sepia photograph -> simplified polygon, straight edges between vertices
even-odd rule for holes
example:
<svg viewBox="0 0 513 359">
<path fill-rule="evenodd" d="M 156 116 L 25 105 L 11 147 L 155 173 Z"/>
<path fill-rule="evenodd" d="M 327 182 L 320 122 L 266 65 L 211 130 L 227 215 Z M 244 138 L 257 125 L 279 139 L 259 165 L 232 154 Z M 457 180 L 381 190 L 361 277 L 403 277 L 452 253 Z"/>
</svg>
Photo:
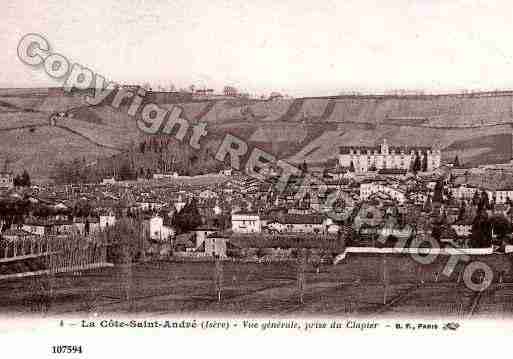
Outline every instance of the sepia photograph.
<svg viewBox="0 0 513 359">
<path fill-rule="evenodd" d="M 101 1 L 3 0 L 0 21 L 0 156 L 0 338 L 8 339 L 14 325 L 21 337 L 53 332 L 60 340 L 45 339 L 46 346 L 35 345 L 43 356 L 99 357 L 80 333 L 114 333 L 131 348 L 137 335 L 142 344 L 149 332 L 170 337 L 183 332 L 198 339 L 210 334 L 324 335 L 373 333 L 384 338 L 407 332 L 444 337 L 489 326 L 504 333 L 513 317 L 513 125 L 513 13 L 509 2 L 396 0 L 384 1 L 259 1 L 105 0 Z M 70 342 L 60 336 L 75 335 Z"/>
</svg>

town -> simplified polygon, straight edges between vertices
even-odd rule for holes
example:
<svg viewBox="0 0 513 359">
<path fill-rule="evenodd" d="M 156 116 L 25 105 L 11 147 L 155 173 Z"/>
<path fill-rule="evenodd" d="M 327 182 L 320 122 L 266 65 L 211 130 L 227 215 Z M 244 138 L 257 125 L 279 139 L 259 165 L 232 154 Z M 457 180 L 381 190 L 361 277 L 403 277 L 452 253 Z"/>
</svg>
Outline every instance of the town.
<svg viewBox="0 0 513 359">
<path fill-rule="evenodd" d="M 466 180 L 470 173 L 480 169 L 464 168 L 457 162 L 442 164 L 439 150 L 428 148 L 405 148 L 389 145 L 386 140 L 374 148 L 340 148 L 340 154 L 333 168 L 308 168 L 306 163 L 299 165 L 303 175 L 291 176 L 284 191 L 278 191 L 275 184 L 279 174 L 270 166 L 264 168 L 265 180 L 257 179 L 240 171 L 224 170 L 216 174 L 183 178 L 175 174 L 154 174 L 152 179 L 142 178 L 131 181 L 121 181 L 111 178 L 98 183 L 55 185 L 31 185 L 16 177 L 9 173 L 2 173 L 2 240 L 0 254 L 2 258 L 30 255 L 40 242 L 79 237 L 93 241 L 125 231 L 126 226 L 137 228 L 138 244 L 136 258 L 224 259 L 228 258 L 261 261 L 291 260 L 297 257 L 299 248 L 310 248 L 319 261 L 332 262 L 333 258 L 349 246 L 370 247 L 394 247 L 401 238 L 407 240 L 406 246 L 419 236 L 433 238 L 439 247 L 450 246 L 457 248 L 491 248 L 495 251 L 506 251 L 510 249 L 513 187 L 488 188 L 469 185 Z M 13 268 L 8 264 L 0 264 L 0 275 L 31 271 L 21 265 Z M 303 181 L 306 173 L 322 181 L 324 190 L 317 185 Z"/>
</svg>

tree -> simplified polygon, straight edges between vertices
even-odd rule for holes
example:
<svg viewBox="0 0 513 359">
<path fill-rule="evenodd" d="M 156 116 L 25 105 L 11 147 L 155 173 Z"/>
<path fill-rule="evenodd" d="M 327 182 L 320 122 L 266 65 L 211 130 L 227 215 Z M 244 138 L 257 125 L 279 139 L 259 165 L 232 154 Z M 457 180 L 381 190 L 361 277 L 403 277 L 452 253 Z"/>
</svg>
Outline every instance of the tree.
<svg viewBox="0 0 513 359">
<path fill-rule="evenodd" d="M 478 191 L 476 190 L 474 193 L 472 200 L 472 205 L 477 206 L 479 204 L 480 200 L 480 196 Z"/>
<path fill-rule="evenodd" d="M 418 153 L 416 153 L 412 168 L 414 174 L 418 173 L 421 169 L 421 161 Z"/>
<path fill-rule="evenodd" d="M 474 220 L 472 226 L 472 231 L 470 240 L 472 247 L 482 248 L 490 246 L 492 238 L 492 227 L 490 222 L 488 216 L 484 210 L 479 210 Z"/>
<path fill-rule="evenodd" d="M 493 210 L 495 209 L 495 205 L 497 200 L 495 191 L 492 196 L 492 199 L 489 204 L 489 209 Z"/>
<path fill-rule="evenodd" d="M 127 162 L 124 162 L 121 167 L 119 173 L 120 179 L 123 180 L 129 180 L 133 179 L 134 175 L 133 176 L 132 170 L 130 166 Z"/>
<path fill-rule="evenodd" d="M 501 242 L 502 245 L 502 243 L 513 230 L 511 222 L 503 215 L 495 215 L 490 218 L 490 222 L 493 229 L 493 231 L 497 237 L 497 240 Z"/>
<path fill-rule="evenodd" d="M 457 168 L 461 167 L 460 166 L 460 164 L 458 156 L 456 155 L 454 160 L 453 162 L 453 166 Z"/>
<path fill-rule="evenodd" d="M 443 182 L 440 178 L 436 183 L 435 185 L 433 197 L 433 202 L 437 202 L 439 203 L 443 202 Z"/>
<path fill-rule="evenodd" d="M 464 219 L 466 212 L 466 205 L 464 201 L 462 201 L 460 205 L 457 220 L 459 221 Z"/>
<path fill-rule="evenodd" d="M 447 203 L 451 204 L 453 201 L 453 196 L 452 191 L 448 190 L 450 189 L 445 189 L 444 192 L 444 194 L 447 200 Z"/>
<path fill-rule="evenodd" d="M 20 187 L 21 185 L 21 179 L 19 175 L 16 175 L 13 180 L 13 183 L 15 187 Z"/>
<path fill-rule="evenodd" d="M 421 164 L 421 168 L 422 172 L 427 172 L 428 168 L 428 157 L 427 152 L 424 152 Z"/>
<path fill-rule="evenodd" d="M 431 197 L 428 193 L 428 195 L 425 202 L 424 201 L 423 210 L 424 212 L 429 213 L 432 211 L 432 204 Z"/>
<path fill-rule="evenodd" d="M 307 171 L 308 171 L 308 167 L 306 161 L 304 160 L 302 164 L 299 166 L 299 170 L 301 171 L 302 176 L 306 175 Z"/>
<path fill-rule="evenodd" d="M 12 224 L 17 223 L 22 223 L 24 217 L 28 212 L 30 205 L 30 201 L 23 199 L 14 199 L 6 198 L 1 200 L 0 201 L 0 224 L 2 224 L 3 222 L 4 228 L 9 228 Z M 0 229 L 3 229 L 1 225 Z"/>
<path fill-rule="evenodd" d="M 485 190 L 482 190 L 481 193 L 480 200 L 478 204 L 478 211 L 481 210 L 486 210 L 490 208 L 490 203 L 489 199 L 488 194 Z"/>
<path fill-rule="evenodd" d="M 349 171 L 351 172 L 355 172 L 355 167 L 353 161 L 351 161 L 350 164 Z"/>
<path fill-rule="evenodd" d="M 14 186 L 19 187 L 30 187 L 31 183 L 30 177 L 27 171 L 25 170 L 24 170 L 21 175 L 16 175 L 14 178 L 13 182 Z"/>
<path fill-rule="evenodd" d="M 93 212 L 93 208 L 91 206 L 89 201 L 78 200 L 74 205 L 72 210 L 72 214 L 77 217 L 86 217 L 90 216 Z"/>
<path fill-rule="evenodd" d="M 440 241 L 442 234 L 442 224 L 440 223 L 435 223 L 432 228 L 431 235 L 437 242 L 441 242 Z"/>
<path fill-rule="evenodd" d="M 25 170 L 24 170 L 21 176 L 22 184 L 22 186 L 29 187 L 31 184 L 30 177 L 27 171 Z"/>
<path fill-rule="evenodd" d="M 414 173 L 414 171 L 415 157 L 412 161 L 411 159 L 409 163 L 409 167 L 408 171 L 412 173 Z"/>
<path fill-rule="evenodd" d="M 201 216 L 197 207 L 197 200 L 194 198 L 186 204 L 183 209 L 174 216 L 173 220 L 173 224 L 177 229 L 179 231 L 183 233 L 194 229 L 201 224 Z"/>
</svg>

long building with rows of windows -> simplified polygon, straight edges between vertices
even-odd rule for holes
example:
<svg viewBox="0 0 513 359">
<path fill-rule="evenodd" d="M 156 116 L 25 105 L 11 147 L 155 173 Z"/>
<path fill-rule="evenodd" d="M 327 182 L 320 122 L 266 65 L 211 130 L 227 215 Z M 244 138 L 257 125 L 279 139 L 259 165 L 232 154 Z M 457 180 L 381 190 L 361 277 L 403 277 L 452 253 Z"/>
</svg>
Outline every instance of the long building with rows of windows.
<svg viewBox="0 0 513 359">
<path fill-rule="evenodd" d="M 441 162 L 441 152 L 430 147 L 408 147 L 388 146 L 386 138 L 380 146 L 362 146 L 354 147 L 348 146 L 340 147 L 339 158 L 339 162 L 341 166 L 349 168 L 354 167 L 354 171 L 359 172 L 375 171 L 385 169 L 395 169 L 410 170 L 418 155 L 421 166 L 425 164 L 424 170 L 431 171 L 439 167 Z"/>
</svg>

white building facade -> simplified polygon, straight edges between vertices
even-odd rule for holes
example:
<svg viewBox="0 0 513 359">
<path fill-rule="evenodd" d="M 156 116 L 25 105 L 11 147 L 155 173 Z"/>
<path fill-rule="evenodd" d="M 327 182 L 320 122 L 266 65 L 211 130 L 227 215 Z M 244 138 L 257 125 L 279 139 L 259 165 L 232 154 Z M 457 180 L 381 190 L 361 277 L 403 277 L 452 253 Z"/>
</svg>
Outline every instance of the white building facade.
<svg viewBox="0 0 513 359">
<path fill-rule="evenodd" d="M 441 151 L 428 147 L 403 147 L 389 146 L 386 140 L 379 146 L 340 147 L 339 162 L 342 167 L 350 167 L 352 162 L 356 172 L 366 172 L 371 170 L 390 169 L 400 169 L 409 170 L 411 165 L 415 159 L 416 154 L 420 157 L 421 163 L 425 155 L 427 159 L 427 171 L 431 171 L 439 167 L 441 162 Z"/>
<path fill-rule="evenodd" d="M 104 215 L 100 215 L 99 220 L 99 224 L 100 230 L 104 230 L 108 227 L 114 226 L 116 222 L 116 218 L 114 214 L 110 213 L 111 214 Z"/>
<path fill-rule="evenodd" d="M 261 232 L 261 222 L 259 214 L 255 213 L 246 213 L 240 212 L 232 214 L 231 223 L 232 221 L 232 231 L 236 233 L 257 233 Z"/>
<path fill-rule="evenodd" d="M 155 216 L 150 219 L 149 224 L 150 238 L 154 240 L 161 241 L 165 241 L 174 236 L 175 232 L 173 228 L 165 225 L 162 217 L 158 216 Z"/>
</svg>

